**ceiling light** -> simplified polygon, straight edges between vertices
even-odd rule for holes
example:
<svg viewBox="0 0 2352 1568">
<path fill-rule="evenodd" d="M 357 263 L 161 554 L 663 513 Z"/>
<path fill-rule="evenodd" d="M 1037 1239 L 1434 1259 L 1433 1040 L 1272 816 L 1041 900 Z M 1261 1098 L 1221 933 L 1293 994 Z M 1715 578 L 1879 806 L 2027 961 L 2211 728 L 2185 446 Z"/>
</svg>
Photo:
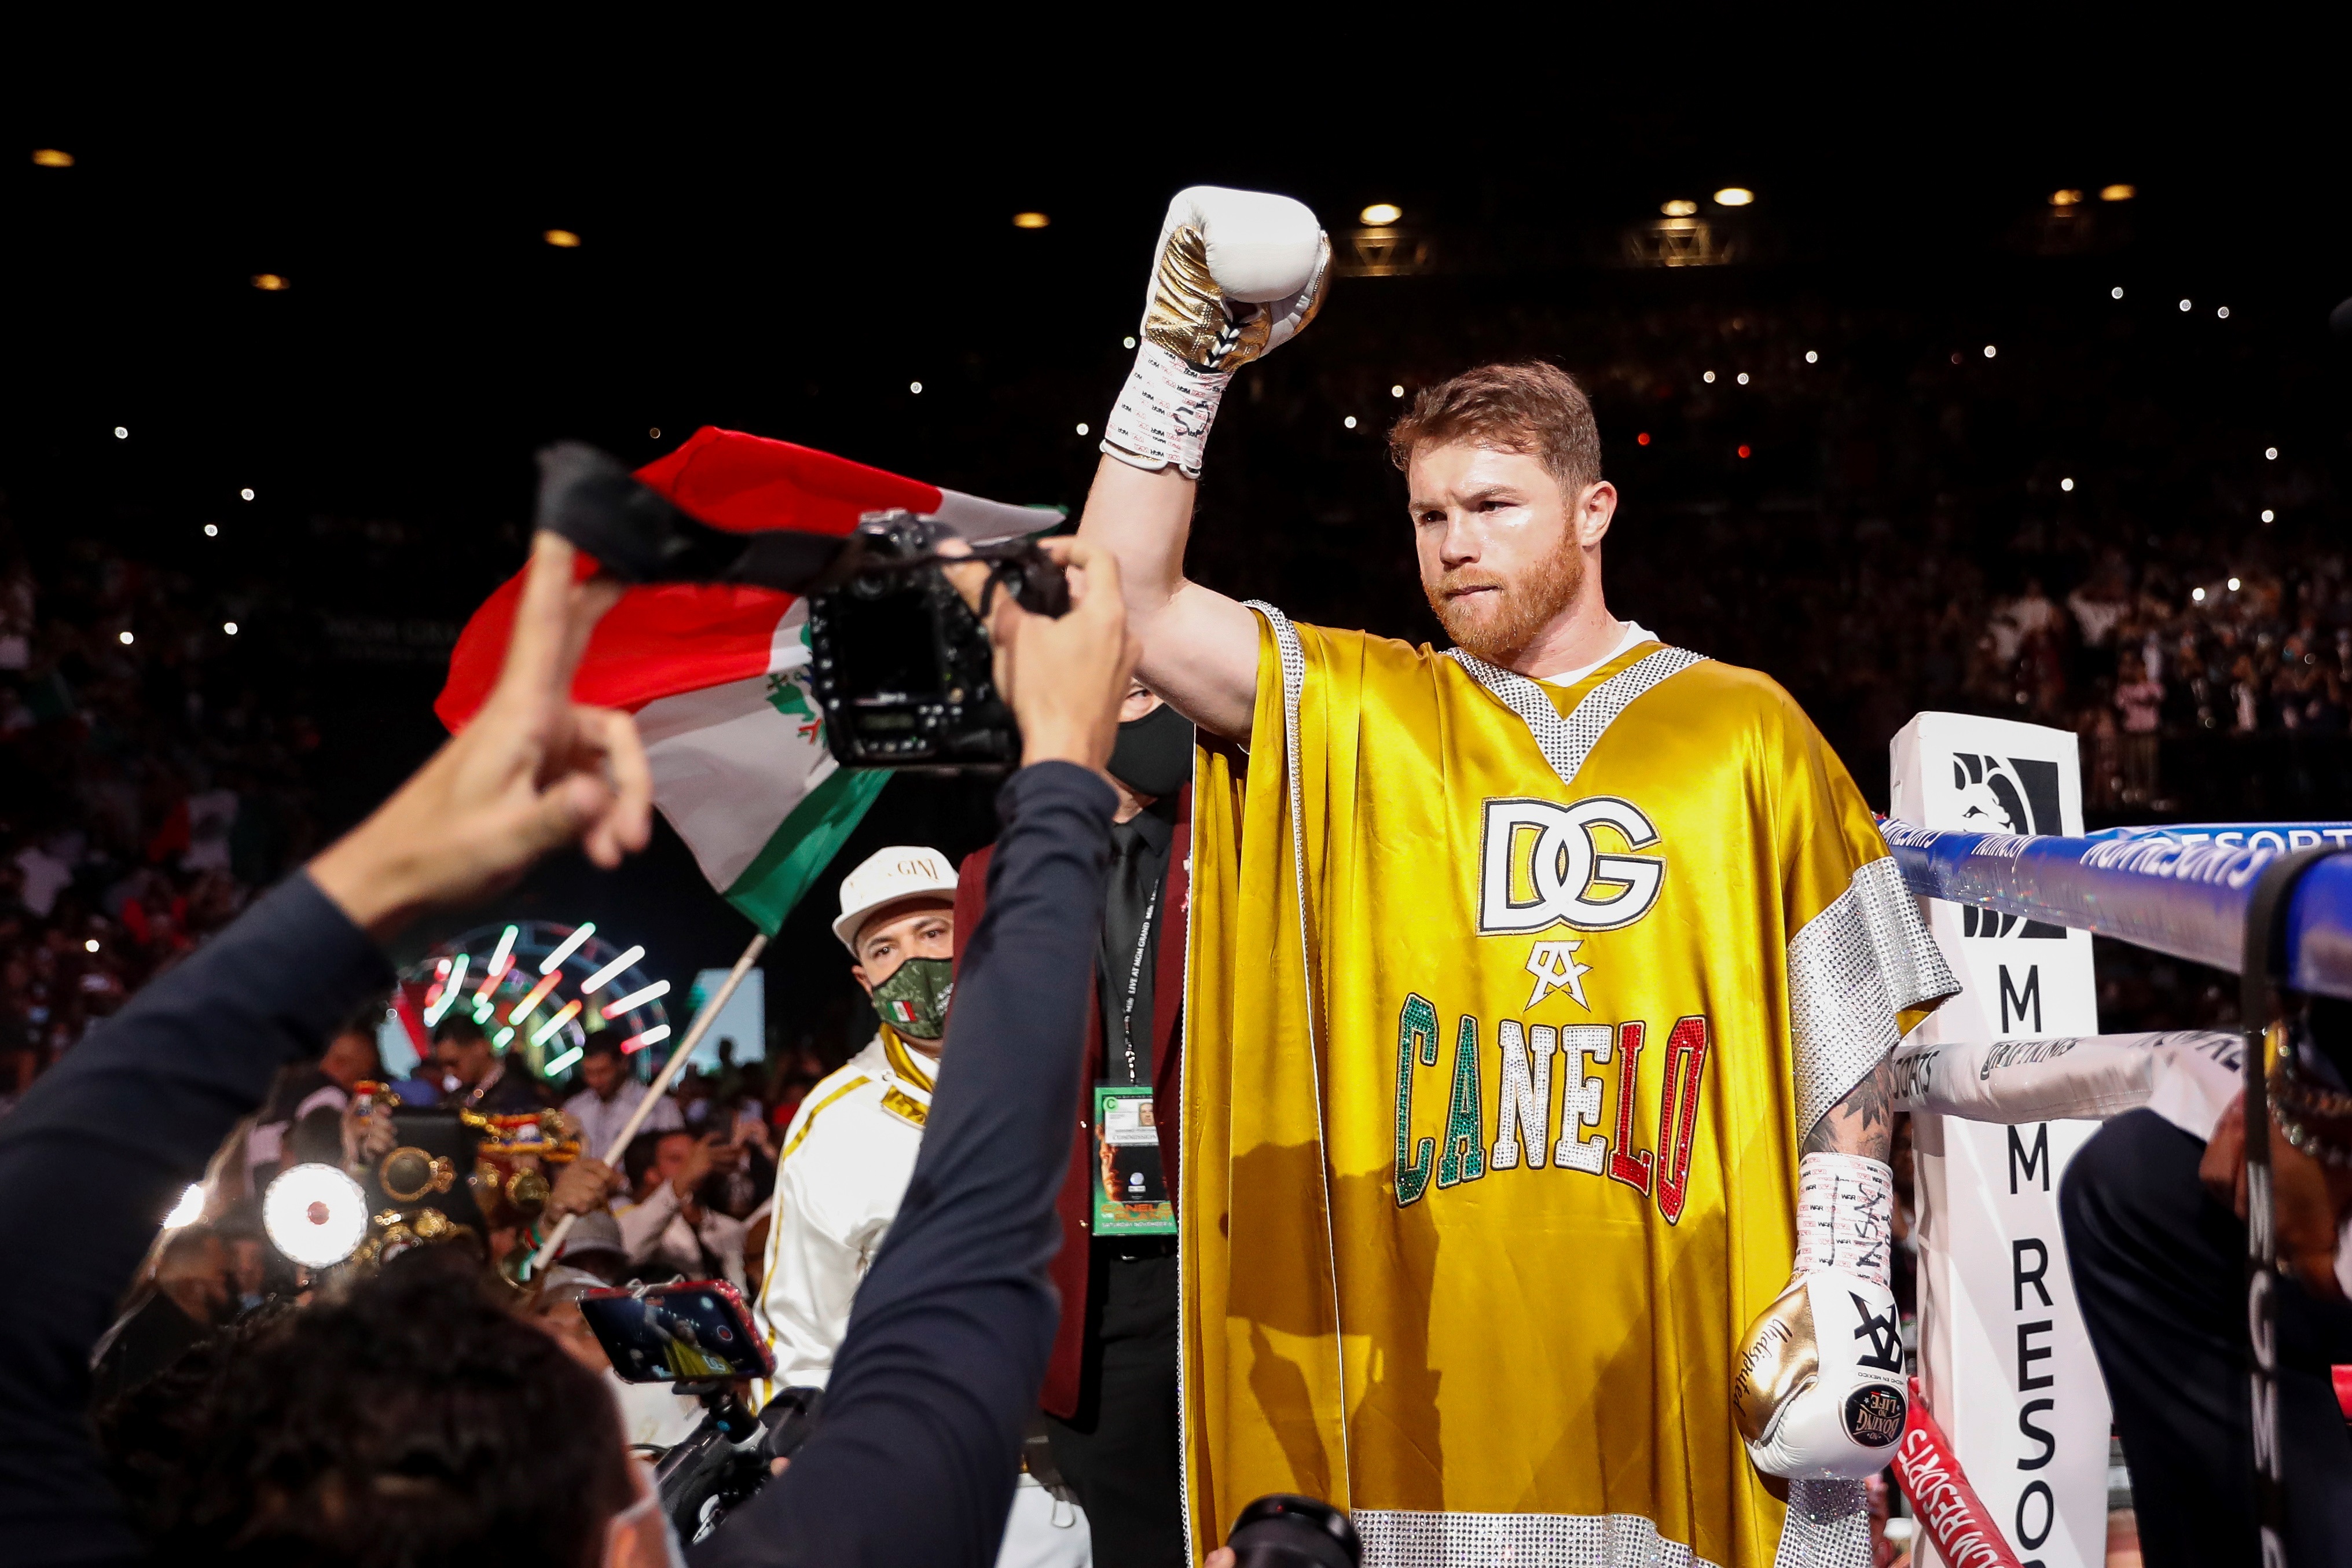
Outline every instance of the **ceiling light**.
<svg viewBox="0 0 2352 1568">
<path fill-rule="evenodd" d="M 1391 203 L 1375 203 L 1363 207 L 1360 214 L 1360 220 L 1367 225 L 1382 226 L 1395 225 L 1403 215 L 1402 207 Z"/>
<path fill-rule="evenodd" d="M 121 644 L 128 646 L 134 643 L 134 635 L 132 632 L 127 629 L 118 632 L 118 640 Z"/>
<path fill-rule="evenodd" d="M 2111 298 L 2119 300 L 2125 298 L 2125 290 L 2120 285 L 2111 288 Z"/>
<path fill-rule="evenodd" d="M 250 280 L 251 286 L 259 290 L 267 292 L 283 291 L 290 287 L 290 283 L 284 276 L 272 273 L 266 273 L 253 276 Z"/>
<path fill-rule="evenodd" d="M 1747 188 L 1736 186 L 1727 186 L 1715 191 L 1713 198 L 1717 204 L 1728 207 L 1738 207 L 1751 204 L 1755 199 L 1753 192 Z"/>
<path fill-rule="evenodd" d="M 2070 477 L 2063 477 L 2061 481 L 2060 487 L 2062 491 L 2071 493 L 2074 487 L 2074 481 Z"/>
<path fill-rule="evenodd" d="M 1077 423 L 1075 428 L 1077 435 L 1084 437 L 1089 434 L 1089 425 L 1086 423 Z"/>
<path fill-rule="evenodd" d="M 1697 203 L 1685 199 L 1673 199 L 1663 204 L 1661 210 L 1663 214 L 1671 217 L 1686 217 L 1695 215 L 1698 210 Z"/>
<path fill-rule="evenodd" d="M 648 434 L 649 438 L 658 440 L 661 436 L 661 430 L 659 426 L 649 427 Z"/>
<path fill-rule="evenodd" d="M 85 952 L 95 954 L 100 950 L 100 944 L 96 938 L 88 938 L 84 944 Z"/>
<path fill-rule="evenodd" d="M 1402 384 L 1393 384 L 1390 392 L 1392 398 L 1401 399 L 1404 396 L 1405 389 Z"/>
<path fill-rule="evenodd" d="M 1984 358 L 1990 359 L 1995 358 L 1997 354 L 1997 350 L 1995 345 L 1987 344 L 1983 350 Z"/>
<path fill-rule="evenodd" d="M 1806 363 L 1811 364 L 1817 363 L 1819 356 L 1816 350 L 1808 350 L 1804 356 Z"/>
<path fill-rule="evenodd" d="M 2239 591 L 2242 585 L 2240 578 L 2233 576 L 2227 580 L 2227 586 L 2230 591 L 2234 592 Z"/>
<path fill-rule="evenodd" d="M 1122 345 L 1124 349 L 1134 350 L 1137 346 L 1137 339 L 1130 335 L 1122 338 Z"/>
<path fill-rule="evenodd" d="M 35 165 L 48 168 L 68 168 L 74 165 L 75 160 L 71 154 L 61 150 L 51 148 L 36 149 L 31 155 L 31 160 Z"/>
<path fill-rule="evenodd" d="M 239 629 L 237 622 L 231 621 L 223 622 L 223 630 L 226 635 L 236 636 Z"/>
<path fill-rule="evenodd" d="M 216 524 L 207 523 L 204 525 L 204 532 L 207 538 L 217 537 L 219 531 Z"/>
<path fill-rule="evenodd" d="M 1038 230 L 1049 226 L 1050 219 L 1046 214 L 1035 211 L 1024 211 L 1014 214 L 1011 221 L 1016 228 L 1027 230 Z"/>
<path fill-rule="evenodd" d="M 1637 434 L 1637 445 L 1646 446 L 1651 444 L 1652 438 L 1649 433 L 1642 432 Z"/>
<path fill-rule="evenodd" d="M 2217 317 L 2221 319 L 2229 319 L 2231 312 L 2228 307 L 2224 306 L 2217 308 Z"/>
<path fill-rule="evenodd" d="M 1748 384 L 1750 376 L 1746 372 L 1740 372 L 1736 377 L 1737 383 L 1743 386 Z"/>
<path fill-rule="evenodd" d="M 1352 430 L 1357 427 L 1357 419 L 1352 414 L 1343 418 L 1343 428 Z"/>
<path fill-rule="evenodd" d="M 2112 183 L 2102 188 L 2099 194 L 2103 202 L 2122 202 L 2133 199 L 2137 193 L 2135 185 L 2127 183 Z"/>
<path fill-rule="evenodd" d="M 559 248 L 578 248 L 582 243 L 580 235 L 572 231 L 558 228 L 543 231 L 542 239 L 547 245 Z"/>
<path fill-rule="evenodd" d="M 1751 448 L 1746 444 L 1741 444 L 1737 449 L 1737 455 L 1740 459 L 1745 460 L 1751 456 Z"/>
<path fill-rule="evenodd" d="M 2192 301 L 2186 298 L 2179 301 L 2179 309 L 2184 313 L 2189 311 L 2192 308 Z"/>
<path fill-rule="evenodd" d="M 2275 515 L 2273 510 L 2266 508 L 2260 513 L 2260 520 L 2266 525 L 2273 522 Z"/>
<path fill-rule="evenodd" d="M 910 393 L 919 395 L 923 390 L 923 384 L 919 381 L 909 382 Z"/>
<path fill-rule="evenodd" d="M 1709 371 L 1703 373 L 1703 380 L 1706 383 L 1712 384 L 1716 380 L 1716 372 Z"/>
<path fill-rule="evenodd" d="M 244 487 L 239 492 L 241 499 L 247 502 L 253 501 L 256 497 L 256 492 L 250 487 Z"/>
<path fill-rule="evenodd" d="M 118 440 L 126 439 L 130 434 L 127 427 L 118 425 L 113 428 L 113 434 Z"/>
<path fill-rule="evenodd" d="M 2063 207 L 2079 204 L 2083 200 L 2083 193 L 2078 189 L 2066 188 L 2053 191 L 2050 195 L 2048 203 L 2054 207 Z"/>
<path fill-rule="evenodd" d="M 2191 597 L 2194 601 L 2202 602 L 2207 597 L 2206 590 L 2201 586 L 2193 588 Z"/>
<path fill-rule="evenodd" d="M 2265 459 L 2274 461 L 2278 457 L 2279 449 L 2274 446 L 2265 447 L 2264 455 Z"/>
</svg>

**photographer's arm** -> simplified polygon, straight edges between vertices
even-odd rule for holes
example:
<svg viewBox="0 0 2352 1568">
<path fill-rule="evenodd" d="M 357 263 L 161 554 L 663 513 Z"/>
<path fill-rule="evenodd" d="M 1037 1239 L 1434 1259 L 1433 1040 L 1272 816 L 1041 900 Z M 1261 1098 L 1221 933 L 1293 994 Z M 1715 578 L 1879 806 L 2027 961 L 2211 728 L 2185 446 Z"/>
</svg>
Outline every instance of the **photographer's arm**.
<svg viewBox="0 0 2352 1568">
<path fill-rule="evenodd" d="M 1102 776 L 1132 663 L 1112 570 L 1079 543 L 1054 541 L 1093 581 L 1073 571 L 1074 611 L 1056 622 L 999 608 L 1000 680 L 1022 721 L 1025 764 L 999 796 L 1006 824 L 991 864 L 988 914 L 967 944 L 941 1072 L 916 1167 L 898 1218 L 857 1294 L 818 1428 L 784 1474 L 692 1553 L 695 1564 L 984 1565 L 995 1559 L 1013 1488 L 1022 1423 L 1034 1406 L 1057 1316 L 1045 1270 L 1060 1239 L 1054 1207 L 1067 1160 L 1114 792 Z"/>
<path fill-rule="evenodd" d="M 392 977 L 376 945 L 420 910 L 467 901 L 511 881 L 549 847 L 577 839 L 604 864 L 643 844 L 649 831 L 649 776 L 627 716 L 575 707 L 565 695 L 582 647 L 613 591 L 573 582 L 571 548 L 543 536 L 537 545 L 506 666 L 480 721 L 449 743 L 381 810 L 78 1044 L 0 1124 L 0 1255 L 10 1259 L 10 1286 L 0 1301 L 0 1519 L 9 1564 L 131 1561 L 142 1554 L 89 1436 L 89 1356 L 175 1195 L 202 1174 L 214 1149 L 264 1095 L 278 1065 L 316 1054 L 349 1009 Z"/>
</svg>

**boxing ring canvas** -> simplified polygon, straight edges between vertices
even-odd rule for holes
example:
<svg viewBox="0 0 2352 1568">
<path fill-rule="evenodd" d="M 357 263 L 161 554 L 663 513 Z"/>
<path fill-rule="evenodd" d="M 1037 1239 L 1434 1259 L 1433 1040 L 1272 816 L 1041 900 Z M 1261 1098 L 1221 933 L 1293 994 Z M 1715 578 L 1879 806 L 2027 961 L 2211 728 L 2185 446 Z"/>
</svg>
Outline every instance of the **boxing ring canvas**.
<svg viewBox="0 0 2352 1568">
<path fill-rule="evenodd" d="M 2100 1124 L 2095 1121 L 2053 1121 L 2010 1126 L 1914 1112 L 1921 1379 L 1935 1417 L 2021 1563 L 2051 1568 L 2096 1568 L 2105 1562 L 2110 1413 L 2106 1394 L 2072 1288 L 2056 1204 L 2057 1185 L 2068 1161 Z M 1926 827 L 2010 835 L 2084 833 L 2077 742 L 2070 732 L 1972 716 L 1921 713 L 1892 742 L 1891 816 Z M 2090 933 L 1937 899 L 1925 904 L 1933 934 L 1963 988 L 1908 1037 L 1906 1043 L 1974 1042 L 2098 1033 Z M 1940 1564 L 1931 1541 L 1921 1537 L 1915 1562 Z"/>
</svg>

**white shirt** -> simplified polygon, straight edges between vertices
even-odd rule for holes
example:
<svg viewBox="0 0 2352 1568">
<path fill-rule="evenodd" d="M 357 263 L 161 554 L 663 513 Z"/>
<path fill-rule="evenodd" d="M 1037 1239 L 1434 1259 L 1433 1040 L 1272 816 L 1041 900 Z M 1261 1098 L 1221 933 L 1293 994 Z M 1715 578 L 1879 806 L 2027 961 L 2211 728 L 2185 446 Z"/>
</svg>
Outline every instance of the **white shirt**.
<svg viewBox="0 0 2352 1568">
<path fill-rule="evenodd" d="M 633 1077 L 624 1079 L 609 1102 L 602 1099 L 592 1090 L 584 1090 L 564 1102 L 563 1110 L 579 1124 L 589 1156 L 614 1164 L 622 1151 L 612 1150 L 611 1144 L 647 1092 L 647 1086 Z M 648 1115 L 638 1135 L 683 1129 L 683 1117 L 675 1101 L 666 1095 Z"/>
<path fill-rule="evenodd" d="M 776 1386 L 824 1385 L 846 1325 L 854 1295 L 896 1215 L 910 1177 L 930 1104 L 932 1063 L 886 1030 L 842 1068 L 814 1087 L 791 1123 L 779 1161 L 759 1318 L 777 1359 Z"/>
<path fill-rule="evenodd" d="M 644 1201 L 613 1209 L 629 1263 L 656 1274 L 679 1273 L 690 1279 L 713 1278 L 704 1254 L 706 1249 L 719 1263 L 719 1274 L 740 1291 L 746 1285 L 741 1259 L 747 1225 L 705 1206 L 698 1227 L 688 1223 L 673 1183 L 664 1182 Z"/>
<path fill-rule="evenodd" d="M 1654 634 L 1635 622 L 1628 622 L 1621 637 L 1607 654 L 1585 665 L 1536 678 L 1547 684 L 1558 685 L 1571 685 L 1583 679 L 1602 665 L 1612 661 L 1641 643 L 1656 640 Z"/>
</svg>

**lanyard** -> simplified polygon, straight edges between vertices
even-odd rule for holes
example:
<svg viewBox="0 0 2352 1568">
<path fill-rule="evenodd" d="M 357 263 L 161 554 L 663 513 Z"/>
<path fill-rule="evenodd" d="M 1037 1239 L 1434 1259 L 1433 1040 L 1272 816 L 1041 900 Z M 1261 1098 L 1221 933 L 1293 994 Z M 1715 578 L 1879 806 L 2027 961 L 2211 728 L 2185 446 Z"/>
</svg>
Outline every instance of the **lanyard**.
<svg viewBox="0 0 2352 1568">
<path fill-rule="evenodd" d="M 1152 931 L 1160 888 L 1156 882 L 1147 904 L 1131 958 L 1121 1014 L 1121 1043 L 1124 1053 L 1127 1082 L 1139 1082 L 1139 1070 L 1133 1040 L 1133 1013 L 1138 998 L 1141 972 Z"/>
</svg>

